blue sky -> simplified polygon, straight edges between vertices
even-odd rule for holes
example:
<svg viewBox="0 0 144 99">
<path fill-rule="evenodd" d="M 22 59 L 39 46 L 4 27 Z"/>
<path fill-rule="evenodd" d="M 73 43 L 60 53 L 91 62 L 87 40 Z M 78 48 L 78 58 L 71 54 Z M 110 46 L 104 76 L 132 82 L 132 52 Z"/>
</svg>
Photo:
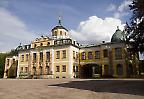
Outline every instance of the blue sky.
<svg viewBox="0 0 144 99">
<path fill-rule="evenodd" d="M 69 29 L 70 34 L 72 37 L 80 42 L 89 43 L 93 43 L 100 42 L 104 40 L 106 41 L 110 41 L 110 38 L 116 29 L 117 26 L 119 26 L 121 30 L 127 20 L 128 22 L 131 15 L 131 12 L 129 11 L 128 6 L 132 2 L 129 0 L 0 0 L 0 36 L 0 52 L 10 51 L 9 50 L 18 46 L 20 42 L 23 44 L 27 44 L 29 43 L 37 37 L 41 36 L 42 35 L 47 35 L 51 36 L 51 29 L 58 24 L 58 16 L 61 15 L 62 19 L 62 24 L 68 29 Z"/>
</svg>

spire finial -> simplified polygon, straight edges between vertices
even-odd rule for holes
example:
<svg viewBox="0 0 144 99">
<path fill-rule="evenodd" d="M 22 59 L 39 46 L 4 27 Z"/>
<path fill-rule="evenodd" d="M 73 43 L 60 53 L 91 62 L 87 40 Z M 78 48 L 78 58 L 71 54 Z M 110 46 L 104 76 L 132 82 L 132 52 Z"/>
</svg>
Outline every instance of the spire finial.
<svg viewBox="0 0 144 99">
<path fill-rule="evenodd" d="M 23 44 L 20 42 L 19 46 L 21 46 Z"/>
<path fill-rule="evenodd" d="M 61 25 L 61 16 L 59 16 L 58 21 L 58 25 Z"/>
<path fill-rule="evenodd" d="M 119 30 L 119 26 L 117 26 L 117 30 Z"/>
</svg>

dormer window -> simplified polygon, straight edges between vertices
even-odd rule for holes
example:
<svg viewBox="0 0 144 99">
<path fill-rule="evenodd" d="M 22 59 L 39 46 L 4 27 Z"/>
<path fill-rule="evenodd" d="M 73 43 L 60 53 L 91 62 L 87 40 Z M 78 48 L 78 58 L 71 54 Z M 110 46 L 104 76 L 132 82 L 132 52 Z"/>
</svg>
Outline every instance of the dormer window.
<svg viewBox="0 0 144 99">
<path fill-rule="evenodd" d="M 35 45 L 34 43 L 34 47 L 37 47 L 36 43 Z"/>
<path fill-rule="evenodd" d="M 43 43 L 41 43 L 40 46 L 43 46 Z"/>
<path fill-rule="evenodd" d="M 53 32 L 55 33 L 54 36 L 57 36 L 57 31 Z"/>
<path fill-rule="evenodd" d="M 50 42 L 48 42 L 47 44 L 49 47 L 50 43 Z"/>
</svg>

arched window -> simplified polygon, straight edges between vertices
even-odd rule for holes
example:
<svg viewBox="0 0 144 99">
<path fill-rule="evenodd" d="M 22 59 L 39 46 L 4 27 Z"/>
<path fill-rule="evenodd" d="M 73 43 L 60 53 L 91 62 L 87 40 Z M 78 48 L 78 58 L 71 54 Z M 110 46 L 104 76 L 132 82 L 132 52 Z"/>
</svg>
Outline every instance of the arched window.
<svg viewBox="0 0 144 99">
<path fill-rule="evenodd" d="M 122 75 L 123 73 L 123 66 L 121 64 L 117 64 L 117 75 Z"/>
</svg>

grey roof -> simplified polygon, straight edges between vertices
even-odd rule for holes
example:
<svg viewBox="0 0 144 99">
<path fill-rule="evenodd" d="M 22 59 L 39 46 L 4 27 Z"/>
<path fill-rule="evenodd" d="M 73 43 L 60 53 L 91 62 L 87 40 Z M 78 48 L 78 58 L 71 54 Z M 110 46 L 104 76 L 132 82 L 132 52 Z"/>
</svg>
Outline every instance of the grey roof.
<svg viewBox="0 0 144 99">
<path fill-rule="evenodd" d="M 118 29 L 117 29 L 113 35 L 112 34 L 111 42 L 123 42 L 124 41 L 124 37 L 125 37 L 124 31 L 122 31 Z"/>
<path fill-rule="evenodd" d="M 55 26 L 52 30 L 52 31 L 56 29 L 66 29 L 64 30 L 68 31 L 66 28 L 61 25 L 57 25 L 59 26 Z"/>
</svg>

